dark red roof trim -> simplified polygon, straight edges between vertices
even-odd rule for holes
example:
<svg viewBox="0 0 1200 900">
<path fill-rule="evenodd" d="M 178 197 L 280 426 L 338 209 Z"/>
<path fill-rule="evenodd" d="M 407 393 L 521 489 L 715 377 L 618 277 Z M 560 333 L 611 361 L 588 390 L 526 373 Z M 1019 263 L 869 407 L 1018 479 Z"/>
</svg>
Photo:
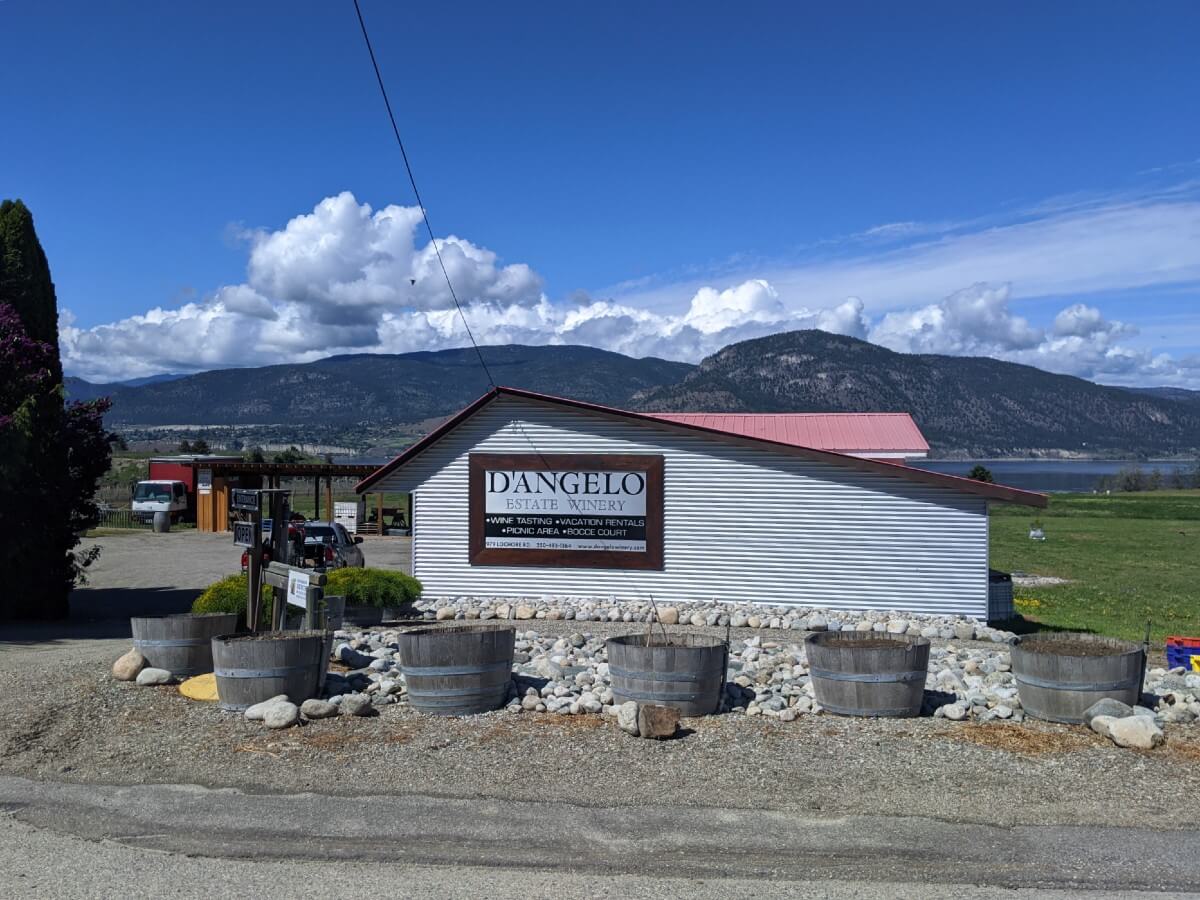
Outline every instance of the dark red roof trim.
<svg viewBox="0 0 1200 900">
<path fill-rule="evenodd" d="M 589 412 L 630 419 L 661 428 L 696 432 L 731 442 L 760 447 L 766 446 L 779 452 L 827 462 L 845 467 L 883 474 L 978 495 L 994 500 L 1044 508 L 1049 503 L 1045 494 L 921 469 L 908 465 L 857 457 L 831 451 L 802 447 L 758 437 L 744 436 L 702 426 L 665 420 L 649 415 L 516 388 L 496 387 L 447 420 L 356 486 L 356 492 L 361 493 L 423 452 L 492 400 L 504 395 L 552 405 L 565 406 Z"/>
</svg>

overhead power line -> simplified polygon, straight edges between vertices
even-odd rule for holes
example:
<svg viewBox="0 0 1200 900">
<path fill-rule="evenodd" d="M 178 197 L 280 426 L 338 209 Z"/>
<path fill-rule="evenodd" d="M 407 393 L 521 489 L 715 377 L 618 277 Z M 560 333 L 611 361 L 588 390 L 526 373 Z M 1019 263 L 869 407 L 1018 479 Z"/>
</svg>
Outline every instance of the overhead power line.
<svg viewBox="0 0 1200 900">
<path fill-rule="evenodd" d="M 403 143 L 388 95 L 358 0 L 353 0 L 356 13 L 392 129 L 401 154 L 411 187 L 423 219 L 433 249 L 451 296 L 462 321 L 468 337 L 476 353 L 490 385 L 495 389 L 496 383 L 473 335 L 463 307 L 458 298 L 449 275 L 432 228 L 426 209 L 421 197 L 405 147 Z"/>
</svg>

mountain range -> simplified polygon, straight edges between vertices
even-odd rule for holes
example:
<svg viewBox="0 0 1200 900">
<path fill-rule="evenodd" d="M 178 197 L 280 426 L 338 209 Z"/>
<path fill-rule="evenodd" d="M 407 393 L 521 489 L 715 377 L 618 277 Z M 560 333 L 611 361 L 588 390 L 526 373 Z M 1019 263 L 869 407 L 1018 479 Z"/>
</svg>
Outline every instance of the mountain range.
<svg viewBox="0 0 1200 900">
<path fill-rule="evenodd" d="M 1173 388 L 1132 389 L 1102 386 L 1083 379 L 989 358 L 899 353 L 853 338 L 812 330 L 783 333 L 730 345 L 696 365 L 624 355 L 582 346 L 496 346 L 480 348 L 495 383 L 625 408 L 649 411 L 775 412 L 910 411 L 931 444 L 933 455 L 1018 456 L 1053 454 L 1109 456 L 1195 453 L 1200 446 L 1200 392 Z M 142 384 L 97 385 L 68 378 L 68 396 L 81 400 L 106 392 L 114 401 L 108 424 L 118 430 L 172 426 L 278 426 L 293 435 L 310 424 L 327 438 L 334 428 L 351 443 L 355 432 L 384 424 L 402 433 L 455 412 L 487 390 L 489 383 L 473 348 L 392 355 L 366 354 L 337 356 L 310 363 L 212 371 L 186 376 L 171 376 Z"/>
</svg>

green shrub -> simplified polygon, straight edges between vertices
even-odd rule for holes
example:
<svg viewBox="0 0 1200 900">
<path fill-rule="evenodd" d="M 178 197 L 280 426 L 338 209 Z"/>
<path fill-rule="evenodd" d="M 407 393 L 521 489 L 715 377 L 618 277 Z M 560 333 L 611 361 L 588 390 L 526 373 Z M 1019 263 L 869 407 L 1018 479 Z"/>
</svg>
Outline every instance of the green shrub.
<svg viewBox="0 0 1200 900">
<path fill-rule="evenodd" d="M 248 576 L 244 573 L 228 576 L 212 584 L 196 598 L 190 610 L 194 613 L 235 613 L 241 616 L 241 624 L 245 624 L 248 588 Z M 262 608 L 260 612 L 260 626 L 270 626 L 273 595 L 271 590 L 264 588 L 262 592 Z"/>
<path fill-rule="evenodd" d="M 395 607 L 416 601 L 420 596 L 423 587 L 417 579 L 398 571 L 370 568 L 340 568 L 327 573 L 327 581 L 323 591 L 329 596 L 345 596 L 347 606 Z"/>
</svg>

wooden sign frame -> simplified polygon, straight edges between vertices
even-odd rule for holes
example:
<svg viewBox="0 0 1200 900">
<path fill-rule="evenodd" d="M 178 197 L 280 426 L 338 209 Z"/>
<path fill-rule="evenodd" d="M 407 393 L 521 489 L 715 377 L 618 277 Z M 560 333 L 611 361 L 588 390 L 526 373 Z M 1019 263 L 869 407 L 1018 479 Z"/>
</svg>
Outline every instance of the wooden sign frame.
<svg viewBox="0 0 1200 900">
<path fill-rule="evenodd" d="M 469 457 L 469 560 L 471 565 L 490 566 L 549 567 L 660 570 L 664 567 L 663 532 L 663 497 L 664 458 L 660 455 L 626 454 L 507 454 L 472 453 Z M 490 469 L 509 469 L 523 471 L 555 471 L 568 470 L 640 472 L 646 476 L 646 551 L 633 551 L 490 548 L 485 547 L 485 473 Z"/>
</svg>

